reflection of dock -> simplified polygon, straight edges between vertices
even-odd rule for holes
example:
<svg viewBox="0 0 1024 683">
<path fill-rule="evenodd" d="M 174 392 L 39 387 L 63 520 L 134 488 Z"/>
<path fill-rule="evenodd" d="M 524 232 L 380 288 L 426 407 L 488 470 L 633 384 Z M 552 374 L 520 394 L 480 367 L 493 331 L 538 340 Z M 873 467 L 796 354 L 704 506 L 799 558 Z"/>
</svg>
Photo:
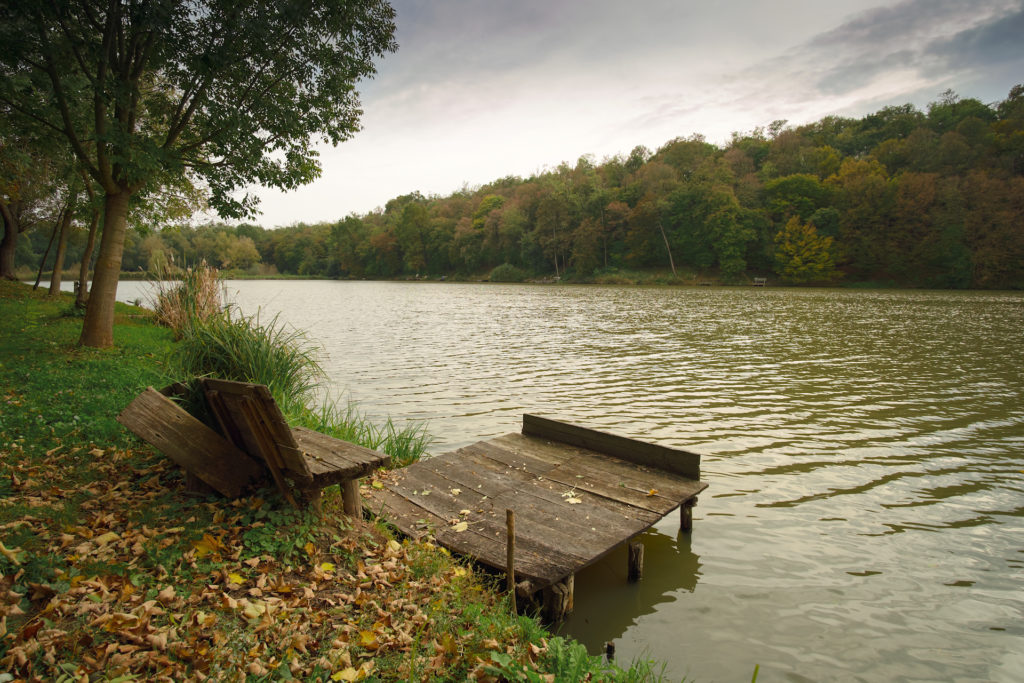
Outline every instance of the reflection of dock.
<svg viewBox="0 0 1024 683">
<path fill-rule="evenodd" d="M 696 495 L 708 485 L 699 480 L 699 455 L 602 433 L 526 414 L 522 434 L 510 434 L 421 461 L 387 476 L 384 489 L 370 489 L 363 506 L 396 525 L 402 532 L 416 539 L 431 533 L 439 544 L 500 570 L 506 569 L 506 510 L 514 510 L 516 531 L 514 567 L 519 594 L 525 597 L 544 590 L 544 600 L 552 616 L 558 618 L 572 608 L 573 575 L 648 528 L 676 508 L 681 508 L 682 526 L 688 528 Z"/>
<path fill-rule="evenodd" d="M 643 541 L 647 561 L 642 582 L 625 583 L 627 561 L 625 548 L 617 548 L 599 561 L 583 570 L 575 576 L 576 606 L 574 614 L 563 623 L 560 633 L 569 635 L 581 642 L 593 653 L 602 651 L 606 643 L 617 641 L 643 616 L 657 612 L 660 605 L 680 599 L 680 595 L 695 592 L 701 573 L 701 561 L 691 547 L 692 535 L 681 532 L 675 537 L 650 529 L 635 540 Z"/>
</svg>

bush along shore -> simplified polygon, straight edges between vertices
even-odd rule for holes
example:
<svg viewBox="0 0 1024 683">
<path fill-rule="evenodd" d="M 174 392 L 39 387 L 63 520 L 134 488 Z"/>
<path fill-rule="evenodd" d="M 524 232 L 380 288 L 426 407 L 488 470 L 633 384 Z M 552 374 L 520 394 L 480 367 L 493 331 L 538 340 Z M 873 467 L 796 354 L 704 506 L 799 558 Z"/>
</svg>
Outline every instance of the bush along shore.
<svg viewBox="0 0 1024 683">
<path fill-rule="evenodd" d="M 237 500 L 189 495 L 180 468 L 121 428 L 114 418 L 145 385 L 161 386 L 179 378 L 198 330 L 249 338 L 242 328 L 260 327 L 257 321 L 218 312 L 189 329 L 175 331 L 155 324 L 151 312 L 118 304 L 113 350 L 75 348 L 81 322 L 70 295 L 50 299 L 17 282 L 0 282 L 0 611 L 0 680 L 321 680 L 656 680 L 659 670 L 647 661 L 624 670 L 587 654 L 582 645 L 550 634 L 533 616 L 513 614 L 495 579 L 430 543 L 412 543 L 396 536 L 382 523 L 344 517 L 337 492 L 326 492 L 322 517 L 293 509 L 267 489 Z M 427 440 L 422 429 L 366 425 L 351 408 L 311 409 L 301 391 L 287 410 L 310 424 L 393 452 L 402 463 L 417 458 Z M 304 352 L 277 321 L 262 324 L 271 342 Z"/>
</svg>

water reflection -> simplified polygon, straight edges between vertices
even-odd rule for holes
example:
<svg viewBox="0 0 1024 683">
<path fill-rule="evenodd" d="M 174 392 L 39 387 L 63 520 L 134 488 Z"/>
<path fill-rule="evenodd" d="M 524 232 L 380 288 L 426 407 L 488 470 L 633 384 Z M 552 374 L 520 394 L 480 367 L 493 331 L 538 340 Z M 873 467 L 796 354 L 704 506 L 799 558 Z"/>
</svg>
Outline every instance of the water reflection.
<svg viewBox="0 0 1024 683">
<path fill-rule="evenodd" d="M 622 544 L 599 561 L 577 574 L 575 578 L 576 603 L 575 612 L 562 626 L 562 630 L 588 643 L 604 643 L 617 640 L 644 615 L 653 614 L 661 604 L 676 601 L 682 593 L 692 593 L 696 588 L 700 575 L 701 564 L 698 555 L 692 551 L 690 534 L 679 532 L 675 538 L 657 531 L 648 531 L 633 539 L 644 544 L 645 561 L 642 580 L 635 583 L 627 582 L 627 548 Z"/>
</svg>

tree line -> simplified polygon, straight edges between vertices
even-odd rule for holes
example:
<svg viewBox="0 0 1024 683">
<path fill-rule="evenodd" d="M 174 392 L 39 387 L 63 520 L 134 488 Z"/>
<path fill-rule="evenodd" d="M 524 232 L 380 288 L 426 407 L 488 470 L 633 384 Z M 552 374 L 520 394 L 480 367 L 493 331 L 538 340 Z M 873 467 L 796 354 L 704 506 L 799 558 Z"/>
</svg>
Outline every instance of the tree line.
<svg viewBox="0 0 1024 683">
<path fill-rule="evenodd" d="M 719 147 L 698 136 L 671 140 L 653 152 L 643 147 L 597 163 L 589 156 L 528 178 L 510 177 L 445 196 L 402 195 L 376 211 L 328 222 L 265 230 L 253 224 L 171 228 L 136 237 L 125 253 L 128 265 L 143 269 L 165 262 L 186 263 L 204 259 L 217 266 L 251 272 L 339 278 L 424 278 L 455 277 L 506 279 L 551 276 L 578 281 L 613 281 L 616 272 L 658 269 L 683 281 L 714 276 L 727 284 L 759 276 L 790 283 L 864 282 L 934 288 L 1024 288 L 1024 87 L 1017 85 L 1005 100 L 990 105 L 946 91 L 923 112 L 909 104 L 887 107 L 858 119 L 830 116 L 809 124 L 789 127 L 784 120 L 734 137 Z"/>
</svg>

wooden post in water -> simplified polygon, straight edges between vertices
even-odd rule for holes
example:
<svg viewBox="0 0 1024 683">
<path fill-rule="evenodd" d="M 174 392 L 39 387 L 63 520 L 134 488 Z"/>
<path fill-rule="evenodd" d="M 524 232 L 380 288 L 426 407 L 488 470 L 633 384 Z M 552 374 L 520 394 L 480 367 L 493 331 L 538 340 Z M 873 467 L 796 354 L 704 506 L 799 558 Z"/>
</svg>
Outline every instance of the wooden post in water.
<svg viewBox="0 0 1024 683">
<path fill-rule="evenodd" d="M 644 545 L 639 542 L 631 542 L 628 547 L 628 579 L 630 583 L 639 581 L 643 575 Z"/>
<path fill-rule="evenodd" d="M 514 567 L 515 545 L 515 522 L 514 511 L 507 508 L 506 513 L 507 541 L 506 563 L 507 581 L 507 590 L 510 596 L 511 605 L 513 613 L 517 611 L 516 600 L 516 587 Z"/>
<path fill-rule="evenodd" d="M 680 529 L 685 532 L 689 532 L 692 531 L 693 523 L 693 508 L 697 503 L 697 497 L 693 497 L 684 502 L 680 508 Z"/>
<path fill-rule="evenodd" d="M 544 589 L 543 594 L 543 609 L 545 616 L 549 621 L 557 623 L 561 621 L 574 610 L 574 575 L 570 574 L 563 580 Z"/>
</svg>

